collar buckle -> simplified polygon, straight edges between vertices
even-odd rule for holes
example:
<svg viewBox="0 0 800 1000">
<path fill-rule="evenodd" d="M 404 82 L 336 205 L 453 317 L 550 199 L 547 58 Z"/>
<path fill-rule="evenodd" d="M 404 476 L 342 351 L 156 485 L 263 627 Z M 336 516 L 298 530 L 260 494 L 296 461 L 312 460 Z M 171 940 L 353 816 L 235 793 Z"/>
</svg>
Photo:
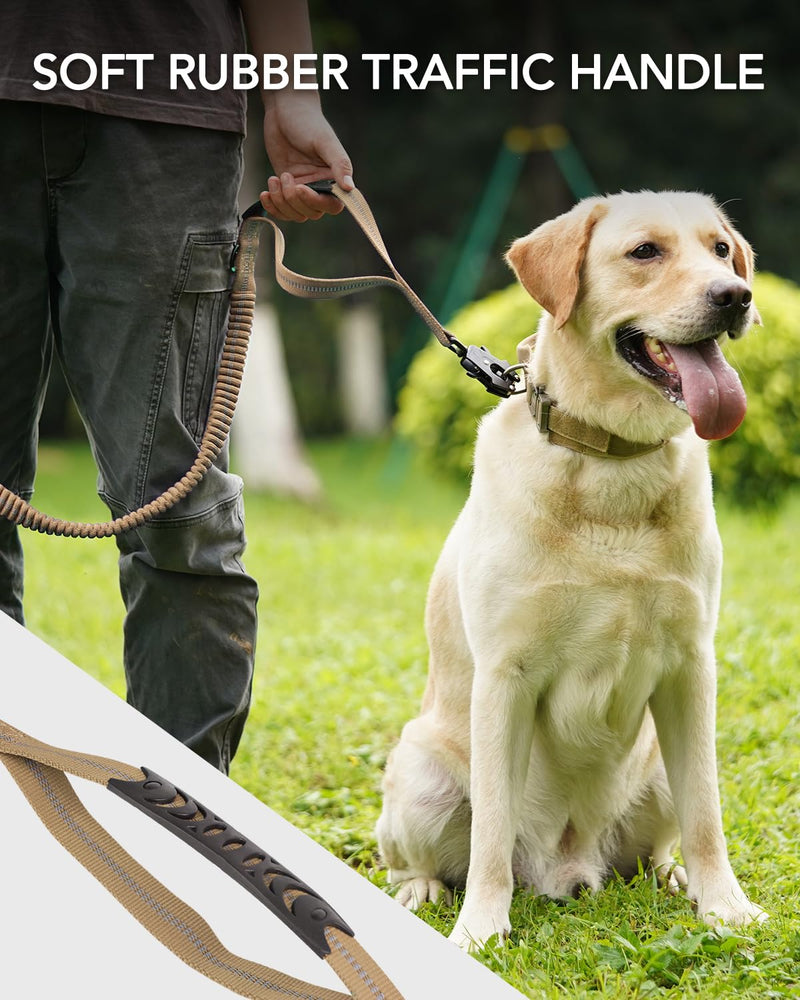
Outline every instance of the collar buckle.
<svg viewBox="0 0 800 1000">
<path fill-rule="evenodd" d="M 533 387 L 532 394 L 530 402 L 531 410 L 536 426 L 541 433 L 547 433 L 550 429 L 549 424 L 551 407 L 553 406 L 555 401 L 547 394 L 545 386 L 540 384 Z"/>
</svg>

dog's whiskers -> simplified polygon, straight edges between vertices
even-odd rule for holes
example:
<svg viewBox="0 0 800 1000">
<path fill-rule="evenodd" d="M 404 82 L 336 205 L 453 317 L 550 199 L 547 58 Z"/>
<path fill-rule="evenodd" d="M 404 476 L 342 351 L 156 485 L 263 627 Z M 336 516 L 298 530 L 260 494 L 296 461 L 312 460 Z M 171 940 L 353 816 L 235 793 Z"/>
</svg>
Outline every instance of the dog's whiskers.
<svg viewBox="0 0 800 1000">
<path fill-rule="evenodd" d="M 635 327 L 621 327 L 617 334 L 617 339 L 619 343 L 624 343 L 635 340 L 644 336 L 644 332 Z"/>
</svg>

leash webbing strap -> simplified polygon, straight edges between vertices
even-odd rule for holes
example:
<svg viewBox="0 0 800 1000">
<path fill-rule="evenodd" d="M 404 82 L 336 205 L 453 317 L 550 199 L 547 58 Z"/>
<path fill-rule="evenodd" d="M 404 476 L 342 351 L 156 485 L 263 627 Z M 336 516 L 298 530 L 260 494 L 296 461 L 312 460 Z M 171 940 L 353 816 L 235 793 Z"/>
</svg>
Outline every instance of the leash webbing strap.
<svg viewBox="0 0 800 1000">
<path fill-rule="evenodd" d="M 188 965 L 237 994 L 259 1000 L 402 1000 L 401 994 L 353 936 L 353 932 L 323 899 L 265 852 L 197 802 L 150 771 L 105 758 L 56 748 L 33 738 L 0 720 L 0 758 L 47 829 L 145 928 Z M 202 917 L 134 860 L 89 813 L 73 789 L 65 772 L 103 785 L 134 804 L 185 840 L 251 891 L 333 968 L 350 993 L 342 993 L 314 985 L 228 952 Z"/>
<path fill-rule="evenodd" d="M 252 219 L 269 223 L 274 232 L 275 246 L 275 274 L 278 285 L 293 295 L 303 298 L 332 298 L 386 286 L 399 289 L 441 344 L 457 356 L 468 377 L 477 379 L 490 394 L 506 397 L 519 391 L 515 387 L 519 380 L 515 370 L 506 361 L 496 358 L 485 347 L 474 345 L 466 346 L 446 330 L 395 267 L 388 252 L 373 214 L 365 198 L 357 188 L 346 192 L 333 181 L 319 181 L 307 185 L 317 191 L 334 196 L 345 206 L 379 255 L 391 271 L 394 276 L 374 275 L 327 279 L 322 279 L 297 273 L 283 263 L 285 244 L 283 233 L 258 202 L 243 214 L 243 226 Z"/>
<path fill-rule="evenodd" d="M 335 183 L 331 182 L 324 190 L 340 200 L 356 221 L 376 251 L 392 272 L 393 277 L 382 275 L 372 275 L 325 279 L 300 274 L 288 268 L 283 262 L 285 250 L 285 239 L 280 228 L 257 203 L 249 209 L 244 218 L 253 217 L 270 224 L 274 232 L 275 248 L 275 267 L 276 279 L 281 288 L 295 296 L 303 298 L 330 298 L 343 296 L 380 287 L 393 287 L 400 290 L 443 346 L 454 351 L 455 339 L 448 333 L 395 267 L 386 247 L 373 214 L 365 198 L 357 188 L 346 192 Z M 311 186 L 323 191 L 321 184 Z"/>
</svg>

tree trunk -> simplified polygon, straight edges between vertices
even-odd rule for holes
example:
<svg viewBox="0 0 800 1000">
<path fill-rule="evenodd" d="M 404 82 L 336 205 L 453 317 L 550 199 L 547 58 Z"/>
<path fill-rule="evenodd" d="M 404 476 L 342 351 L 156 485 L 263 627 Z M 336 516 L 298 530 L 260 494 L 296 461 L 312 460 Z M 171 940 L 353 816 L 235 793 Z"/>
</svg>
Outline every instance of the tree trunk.
<svg viewBox="0 0 800 1000">
<path fill-rule="evenodd" d="M 339 381 L 343 416 L 346 428 L 352 434 L 363 436 L 377 436 L 385 430 L 388 422 L 388 391 L 386 379 L 384 349 L 378 308 L 373 303 L 361 303 L 342 310 L 342 318 L 337 332 L 339 363 Z"/>
<path fill-rule="evenodd" d="M 250 489 L 270 491 L 307 500 L 317 499 L 321 493 L 319 480 L 307 460 L 300 435 L 295 407 L 287 375 L 284 353 L 276 311 L 270 303 L 262 301 L 257 304 L 243 383 L 233 425 L 232 446 L 237 469 Z"/>
</svg>

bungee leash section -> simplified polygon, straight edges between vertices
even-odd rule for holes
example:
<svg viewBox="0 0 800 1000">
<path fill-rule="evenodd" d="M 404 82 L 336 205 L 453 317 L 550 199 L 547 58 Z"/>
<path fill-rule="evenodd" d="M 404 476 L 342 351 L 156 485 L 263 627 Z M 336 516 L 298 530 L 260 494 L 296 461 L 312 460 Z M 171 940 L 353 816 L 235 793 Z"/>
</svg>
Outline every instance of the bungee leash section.
<svg viewBox="0 0 800 1000">
<path fill-rule="evenodd" d="M 483 347 L 463 345 L 443 327 L 394 266 L 367 201 L 358 190 L 345 191 L 330 180 L 308 184 L 315 191 L 337 197 L 353 216 L 394 276 L 377 275 L 329 279 L 319 279 L 294 272 L 284 265 L 285 240 L 282 232 L 259 203 L 253 204 L 243 215 L 231 263 L 233 276 L 228 324 L 205 430 L 195 459 L 190 469 L 161 495 L 134 511 L 106 522 L 80 522 L 56 518 L 43 513 L 4 485 L 0 484 L 0 515 L 18 525 L 43 533 L 68 537 L 96 538 L 117 535 L 139 527 L 169 510 L 194 488 L 218 457 L 228 437 L 241 385 L 256 303 L 255 263 L 263 223 L 268 223 L 274 231 L 276 281 L 285 291 L 300 298 L 334 298 L 379 287 L 392 287 L 401 291 L 441 344 L 456 355 L 468 376 L 477 380 L 492 394 L 504 397 L 520 392 L 517 368 L 493 356 Z"/>
<path fill-rule="evenodd" d="M 281 864 L 201 804 L 147 768 L 138 768 L 107 758 L 61 749 L 39 741 L 0 719 L 0 759 L 50 833 L 156 938 L 188 965 L 237 994 L 258 1000 L 403 1000 L 402 995 L 355 938 L 353 931 L 328 903 Z M 133 859 L 89 813 L 71 786 L 66 772 L 105 786 L 185 841 L 250 892 L 332 968 L 349 992 L 344 993 L 317 986 L 228 952 L 203 918 Z"/>
<path fill-rule="evenodd" d="M 208 417 L 197 455 L 190 469 L 174 484 L 153 500 L 134 511 L 107 522 L 80 522 L 55 518 L 43 513 L 4 485 L 0 485 L 0 515 L 18 525 L 46 534 L 70 537 L 95 538 L 117 535 L 141 526 L 169 510 L 182 499 L 199 483 L 221 452 L 229 433 L 241 385 L 248 343 L 252 328 L 256 296 L 256 288 L 253 273 L 259 238 L 259 230 L 244 221 L 239 231 L 236 274 L 230 294 L 230 307 L 228 323 Z"/>
</svg>

